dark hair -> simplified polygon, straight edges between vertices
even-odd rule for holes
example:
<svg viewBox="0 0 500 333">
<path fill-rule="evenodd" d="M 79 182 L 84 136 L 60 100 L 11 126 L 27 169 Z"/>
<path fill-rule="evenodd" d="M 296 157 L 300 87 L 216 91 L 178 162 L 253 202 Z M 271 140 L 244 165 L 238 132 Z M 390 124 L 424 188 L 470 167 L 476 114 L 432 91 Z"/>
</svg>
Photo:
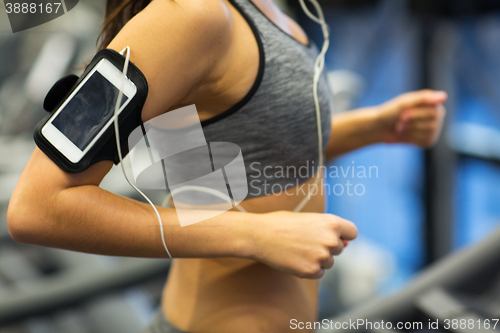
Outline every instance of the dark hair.
<svg viewBox="0 0 500 333">
<path fill-rule="evenodd" d="M 106 0 L 106 6 L 105 17 L 99 38 L 99 49 L 104 49 L 118 33 L 128 21 L 147 6 L 152 0 Z"/>
</svg>

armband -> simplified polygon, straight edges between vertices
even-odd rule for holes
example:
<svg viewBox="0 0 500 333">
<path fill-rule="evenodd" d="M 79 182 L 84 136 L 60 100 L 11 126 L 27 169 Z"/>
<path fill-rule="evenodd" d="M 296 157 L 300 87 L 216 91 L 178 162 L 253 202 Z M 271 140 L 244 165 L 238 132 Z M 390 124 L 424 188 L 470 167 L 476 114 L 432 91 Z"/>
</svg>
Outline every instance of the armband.
<svg viewBox="0 0 500 333">
<path fill-rule="evenodd" d="M 56 82 L 47 95 L 43 106 L 50 114 L 37 124 L 34 131 L 34 140 L 38 147 L 55 163 L 64 171 L 73 173 L 80 172 L 100 161 L 107 160 L 112 160 L 115 164 L 119 164 L 115 134 L 112 118 L 115 104 L 120 85 L 116 78 L 113 86 L 110 79 L 94 73 L 102 73 L 97 71 L 105 59 L 111 63 L 112 72 L 118 71 L 122 73 L 125 60 L 123 56 L 113 50 L 105 49 L 98 52 L 79 78 L 73 74 Z M 133 97 L 127 99 L 123 96 L 122 105 L 126 105 L 120 112 L 118 116 L 120 143 L 123 157 L 129 152 L 128 137 L 133 130 L 142 125 L 141 113 L 148 94 L 148 86 L 145 75 L 130 61 L 127 73 L 128 83 L 131 88 L 135 85 Z M 66 150 L 61 148 L 63 143 L 82 155 L 74 158 Z M 57 132 L 61 127 L 57 118 L 64 113 L 65 126 L 61 133 Z M 54 135 L 46 129 L 50 127 L 55 128 Z M 83 125 L 86 120 L 90 125 Z"/>
</svg>

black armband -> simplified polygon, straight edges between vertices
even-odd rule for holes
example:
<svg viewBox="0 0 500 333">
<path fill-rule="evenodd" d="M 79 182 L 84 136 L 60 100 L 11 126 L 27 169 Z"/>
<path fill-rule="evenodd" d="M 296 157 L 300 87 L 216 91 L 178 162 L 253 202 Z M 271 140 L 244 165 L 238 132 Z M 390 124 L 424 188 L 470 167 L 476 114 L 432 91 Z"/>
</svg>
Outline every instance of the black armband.
<svg viewBox="0 0 500 333">
<path fill-rule="evenodd" d="M 112 160 L 115 164 L 119 163 L 113 121 L 109 122 L 106 117 L 112 117 L 116 101 L 117 92 L 113 90 L 113 94 L 105 93 L 86 96 L 84 87 L 89 84 L 96 71 L 92 72 L 102 59 L 106 59 L 122 73 L 124 65 L 126 59 L 114 50 L 106 49 L 98 52 L 80 77 L 73 75 L 68 76 L 56 82 L 47 95 L 44 102 L 44 108 L 51 113 L 38 123 L 34 132 L 34 138 L 37 145 L 42 151 L 64 171 L 73 173 L 80 172 L 99 161 L 106 160 Z M 68 156 L 55 146 L 56 140 L 46 135 L 43 129 L 46 124 L 56 124 L 57 113 L 60 109 L 69 114 L 69 119 L 74 122 L 66 131 L 72 133 L 69 140 L 78 145 L 72 136 L 77 137 L 81 134 L 74 131 L 88 131 L 85 127 L 79 125 L 80 119 L 97 119 L 105 124 L 100 127 L 106 129 L 103 131 L 90 123 L 90 130 L 100 133 L 95 135 L 94 141 L 86 146 L 86 151 L 78 162 L 72 162 Z M 118 116 L 120 143 L 123 156 L 129 152 L 128 137 L 133 130 L 142 124 L 141 113 L 148 94 L 148 86 L 146 78 L 138 68 L 130 62 L 128 68 L 127 77 L 137 88 L 135 94 Z M 95 113 L 97 108 L 88 106 L 94 103 L 100 103 L 104 103 L 104 116 Z M 69 104 L 73 96 L 83 107 L 72 109 Z M 116 86 L 111 85 L 111 89 L 119 90 Z M 109 81 L 100 79 L 104 84 Z M 90 134 L 82 133 L 81 135 L 91 136 Z M 101 91 L 98 86 L 95 91 Z M 124 95 L 122 101 L 127 97 Z"/>
</svg>

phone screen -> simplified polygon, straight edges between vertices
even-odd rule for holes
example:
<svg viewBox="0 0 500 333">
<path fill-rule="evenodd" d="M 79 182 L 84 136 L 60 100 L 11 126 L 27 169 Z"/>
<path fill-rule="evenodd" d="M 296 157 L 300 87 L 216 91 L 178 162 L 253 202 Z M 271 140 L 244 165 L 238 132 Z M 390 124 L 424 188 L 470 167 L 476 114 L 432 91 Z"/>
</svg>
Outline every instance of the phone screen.
<svg viewBox="0 0 500 333">
<path fill-rule="evenodd" d="M 53 120 L 52 124 L 74 144 L 83 152 L 89 144 L 98 134 L 111 118 L 112 118 L 119 90 L 101 74 L 96 70 L 83 85 L 80 89 Z M 123 95 L 121 103 L 121 107 L 128 100 L 127 96 Z"/>
</svg>

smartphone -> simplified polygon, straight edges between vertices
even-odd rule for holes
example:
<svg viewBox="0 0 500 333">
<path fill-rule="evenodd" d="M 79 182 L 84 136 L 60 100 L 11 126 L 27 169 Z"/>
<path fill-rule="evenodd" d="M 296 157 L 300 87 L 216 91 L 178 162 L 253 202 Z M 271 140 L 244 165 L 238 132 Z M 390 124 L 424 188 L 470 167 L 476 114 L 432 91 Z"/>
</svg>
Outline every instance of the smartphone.
<svg viewBox="0 0 500 333">
<path fill-rule="evenodd" d="M 117 116 L 122 112 L 137 92 L 137 86 L 126 77 L 122 85 L 123 72 L 106 59 L 102 59 L 97 64 L 80 83 L 67 99 L 54 113 L 41 130 L 41 134 L 72 163 L 78 163 L 112 124 L 114 120 L 114 111 L 119 91 L 122 90 L 123 96 Z"/>
</svg>

